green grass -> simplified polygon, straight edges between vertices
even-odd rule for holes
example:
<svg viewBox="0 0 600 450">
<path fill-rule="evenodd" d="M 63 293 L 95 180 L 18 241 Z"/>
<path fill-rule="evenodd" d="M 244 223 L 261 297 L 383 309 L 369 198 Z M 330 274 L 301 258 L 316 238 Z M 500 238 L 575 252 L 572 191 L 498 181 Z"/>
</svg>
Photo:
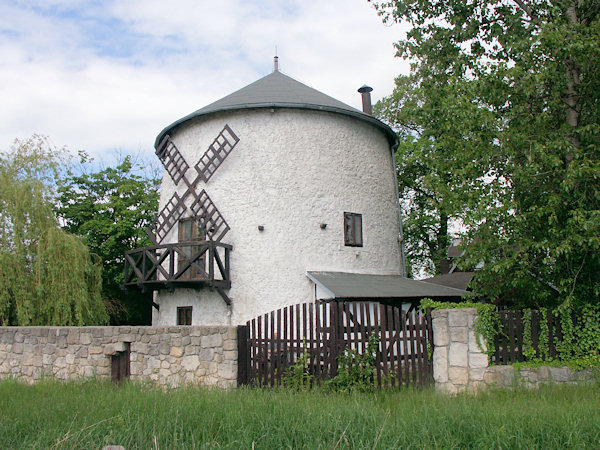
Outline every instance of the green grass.
<svg viewBox="0 0 600 450">
<path fill-rule="evenodd" d="M 128 448 L 311 448 L 594 448 L 600 445 L 600 397 L 598 385 L 546 387 L 537 390 L 491 391 L 477 395 L 446 396 L 427 390 L 385 391 L 372 394 L 346 394 L 245 389 L 226 391 L 191 388 L 164 390 L 141 384 L 126 384 L 119 387 L 100 381 L 60 383 L 46 380 L 32 387 L 12 381 L 0 381 L 0 448 L 99 448 L 104 445 L 122 445 Z"/>
</svg>

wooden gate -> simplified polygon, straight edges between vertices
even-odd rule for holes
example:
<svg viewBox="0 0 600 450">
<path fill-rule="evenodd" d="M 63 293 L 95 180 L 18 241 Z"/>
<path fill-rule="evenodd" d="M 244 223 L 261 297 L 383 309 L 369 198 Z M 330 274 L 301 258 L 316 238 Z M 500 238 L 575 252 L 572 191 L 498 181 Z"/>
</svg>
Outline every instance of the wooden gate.
<svg viewBox="0 0 600 450">
<path fill-rule="evenodd" d="M 424 385 L 433 382 L 432 358 L 433 350 L 433 336 L 430 312 L 406 312 L 397 307 L 377 303 L 359 302 L 333 302 L 329 303 L 303 303 L 276 310 L 251 320 L 238 328 L 239 359 L 238 364 L 238 383 L 262 386 L 274 386 L 282 384 L 286 372 L 303 354 L 308 353 L 308 367 L 313 380 L 317 384 L 336 375 L 338 368 L 338 355 L 345 351 L 354 350 L 361 354 L 365 352 L 371 335 L 375 335 L 379 341 L 376 353 L 374 376 L 378 386 Z"/>
<path fill-rule="evenodd" d="M 130 376 L 130 343 L 125 343 L 125 350 L 117 352 L 116 354 L 111 356 L 111 378 L 114 383 L 118 383 L 122 381 Z"/>
</svg>

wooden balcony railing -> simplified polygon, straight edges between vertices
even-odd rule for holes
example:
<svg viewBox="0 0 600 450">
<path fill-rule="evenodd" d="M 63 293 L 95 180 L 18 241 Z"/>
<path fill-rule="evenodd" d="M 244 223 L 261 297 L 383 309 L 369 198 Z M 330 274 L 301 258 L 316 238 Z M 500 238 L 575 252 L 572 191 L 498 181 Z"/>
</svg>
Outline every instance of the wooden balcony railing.
<svg viewBox="0 0 600 450">
<path fill-rule="evenodd" d="M 176 288 L 200 288 L 205 286 L 217 290 L 228 304 L 231 302 L 223 290 L 231 288 L 230 273 L 230 257 L 231 245 L 213 241 L 188 241 L 140 248 L 125 253 L 125 280 L 122 288 L 138 287 L 143 291 L 149 290 L 166 289 L 172 292 Z"/>
</svg>

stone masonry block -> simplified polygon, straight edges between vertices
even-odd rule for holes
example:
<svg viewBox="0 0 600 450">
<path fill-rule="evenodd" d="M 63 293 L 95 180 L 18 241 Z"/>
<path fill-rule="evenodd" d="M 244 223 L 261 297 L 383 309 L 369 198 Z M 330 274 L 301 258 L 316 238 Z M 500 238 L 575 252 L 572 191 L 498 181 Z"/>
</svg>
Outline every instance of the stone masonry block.
<svg viewBox="0 0 600 450">
<path fill-rule="evenodd" d="M 549 367 L 549 369 L 550 375 L 552 380 L 556 382 L 568 382 L 571 375 L 571 370 L 567 367 Z"/>
<path fill-rule="evenodd" d="M 121 342 L 116 342 L 118 343 L 107 344 L 104 348 L 104 354 L 110 356 L 110 355 L 114 355 L 119 352 L 125 351 L 127 347 L 125 343 Z"/>
<path fill-rule="evenodd" d="M 542 366 L 536 369 L 537 373 L 540 380 L 549 380 L 551 377 L 550 367 L 548 366 Z"/>
<path fill-rule="evenodd" d="M 448 360 L 450 366 L 461 367 L 468 367 L 468 345 L 461 343 L 452 343 L 449 345 Z"/>
<path fill-rule="evenodd" d="M 434 380 L 438 383 L 443 383 L 448 381 L 448 347 L 435 347 L 433 357 L 433 372 Z"/>
<path fill-rule="evenodd" d="M 181 363 L 182 368 L 187 372 L 195 372 L 198 367 L 200 363 L 199 357 L 196 355 L 189 355 L 191 356 L 186 356 L 182 358 Z"/>
<path fill-rule="evenodd" d="M 509 387 L 513 386 L 514 382 L 515 371 L 512 366 L 493 366 L 487 368 L 484 377 L 484 381 L 489 385 L 495 385 L 498 387 Z"/>
<path fill-rule="evenodd" d="M 487 354 L 482 353 L 478 352 L 479 353 L 469 353 L 469 367 L 472 368 L 483 368 L 488 367 L 488 358 Z"/>
<path fill-rule="evenodd" d="M 453 342 L 457 342 L 467 344 L 468 342 L 468 328 L 466 327 L 450 327 L 449 329 L 449 333 L 450 341 Z"/>
<path fill-rule="evenodd" d="M 126 342 L 132 343 L 132 342 L 136 341 L 136 335 L 129 333 L 125 334 L 122 334 L 119 336 L 119 340 Z"/>
<path fill-rule="evenodd" d="M 103 331 L 101 327 L 95 327 L 91 329 L 91 334 L 94 338 L 98 339 L 103 337 Z"/>
<path fill-rule="evenodd" d="M 481 349 L 477 341 L 476 332 L 472 329 L 468 331 L 468 335 L 469 351 L 472 352 L 481 352 L 485 353 L 487 351 L 487 347 L 483 336 L 480 336 Z"/>
<path fill-rule="evenodd" d="M 229 363 L 224 363 L 219 365 L 218 372 L 219 377 L 229 380 L 232 380 L 237 378 L 237 364 Z"/>
<path fill-rule="evenodd" d="M 114 347 L 115 351 L 120 352 L 126 351 L 128 347 L 126 342 L 118 342 L 113 344 L 113 349 Z"/>
<path fill-rule="evenodd" d="M 467 316 L 467 326 L 471 329 L 473 329 L 477 317 L 477 313 L 475 309 L 473 308 L 466 308 L 470 311 Z"/>
<path fill-rule="evenodd" d="M 231 339 L 236 340 L 237 338 L 237 327 L 227 327 L 227 330 L 225 334 L 225 339 Z"/>
<path fill-rule="evenodd" d="M 201 335 L 201 327 L 200 327 L 195 326 L 190 328 L 190 336 L 193 337 L 200 337 Z"/>
<path fill-rule="evenodd" d="M 435 310 L 431 312 L 432 319 L 443 319 L 448 317 L 448 312 L 451 310 L 447 309 L 441 309 L 439 310 Z"/>
<path fill-rule="evenodd" d="M 445 346 L 449 344 L 449 336 L 447 322 L 446 318 L 437 318 L 432 320 L 433 336 L 435 346 Z"/>
<path fill-rule="evenodd" d="M 224 351 L 237 350 L 237 341 L 232 339 L 228 339 L 223 342 L 223 349 Z"/>
<path fill-rule="evenodd" d="M 450 367 L 448 370 L 448 378 L 450 383 L 457 385 L 464 385 L 468 384 L 469 378 L 469 372 L 468 368 L 464 367 Z"/>
<path fill-rule="evenodd" d="M 482 381 L 484 380 L 484 376 L 487 370 L 487 367 L 483 368 L 470 368 L 469 371 L 469 381 Z"/>
<path fill-rule="evenodd" d="M 223 340 L 222 335 L 218 334 L 210 334 L 212 335 L 203 336 L 201 340 L 201 346 L 205 348 L 208 348 L 221 347 L 222 345 Z"/>
<path fill-rule="evenodd" d="M 56 342 L 58 347 L 61 348 L 67 348 L 67 336 L 63 335 L 58 335 L 56 338 Z"/>
<path fill-rule="evenodd" d="M 200 360 L 205 361 L 212 361 L 214 356 L 214 350 L 211 348 L 205 348 L 200 350 L 199 355 Z"/>
<path fill-rule="evenodd" d="M 131 351 L 134 352 L 144 354 L 148 353 L 149 348 L 148 344 L 138 341 L 131 343 Z"/>
<path fill-rule="evenodd" d="M 159 354 L 165 355 L 170 353 L 170 344 L 167 342 L 160 342 L 160 345 L 159 343 L 158 348 Z"/>
<path fill-rule="evenodd" d="M 176 358 L 180 358 L 183 354 L 184 350 L 182 347 L 175 347 L 175 346 L 171 348 L 170 355 Z"/>
<path fill-rule="evenodd" d="M 225 361 L 237 361 L 238 357 L 238 352 L 234 350 L 235 351 L 226 351 L 223 353 L 223 357 Z"/>
<path fill-rule="evenodd" d="M 79 330 L 75 329 L 70 329 L 67 338 L 67 343 L 68 345 L 72 345 L 79 344 L 80 333 Z"/>
<path fill-rule="evenodd" d="M 448 316 L 448 321 L 449 327 L 466 327 L 468 323 L 468 318 L 467 320 L 468 314 L 468 308 L 459 308 L 450 310 L 449 309 Z"/>
</svg>

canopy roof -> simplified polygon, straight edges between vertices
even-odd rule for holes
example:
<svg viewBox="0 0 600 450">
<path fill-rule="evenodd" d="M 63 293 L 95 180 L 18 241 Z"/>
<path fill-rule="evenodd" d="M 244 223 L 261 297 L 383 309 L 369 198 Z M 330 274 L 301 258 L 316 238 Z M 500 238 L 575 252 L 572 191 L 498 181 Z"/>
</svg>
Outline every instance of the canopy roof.
<svg viewBox="0 0 600 450">
<path fill-rule="evenodd" d="M 380 275 L 340 272 L 308 271 L 307 276 L 334 298 L 341 299 L 382 299 L 415 300 L 428 297 L 447 300 L 458 299 L 464 295 L 466 291 L 436 284 L 414 280 L 397 275 Z"/>
<path fill-rule="evenodd" d="M 295 108 L 333 112 L 356 118 L 367 122 L 382 130 L 390 143 L 393 152 L 398 144 L 397 136 L 390 127 L 370 115 L 364 113 L 323 93 L 303 84 L 276 70 L 268 75 L 227 96 L 200 109 L 178 120 L 162 130 L 155 141 L 155 145 L 159 144 L 165 135 L 170 134 L 181 125 L 195 118 L 219 112 L 235 110 L 266 108 Z"/>
<path fill-rule="evenodd" d="M 468 285 L 474 276 L 474 272 L 452 272 L 444 275 L 440 275 L 422 280 L 424 282 L 436 284 L 455 288 L 460 289 L 467 289 Z"/>
</svg>

